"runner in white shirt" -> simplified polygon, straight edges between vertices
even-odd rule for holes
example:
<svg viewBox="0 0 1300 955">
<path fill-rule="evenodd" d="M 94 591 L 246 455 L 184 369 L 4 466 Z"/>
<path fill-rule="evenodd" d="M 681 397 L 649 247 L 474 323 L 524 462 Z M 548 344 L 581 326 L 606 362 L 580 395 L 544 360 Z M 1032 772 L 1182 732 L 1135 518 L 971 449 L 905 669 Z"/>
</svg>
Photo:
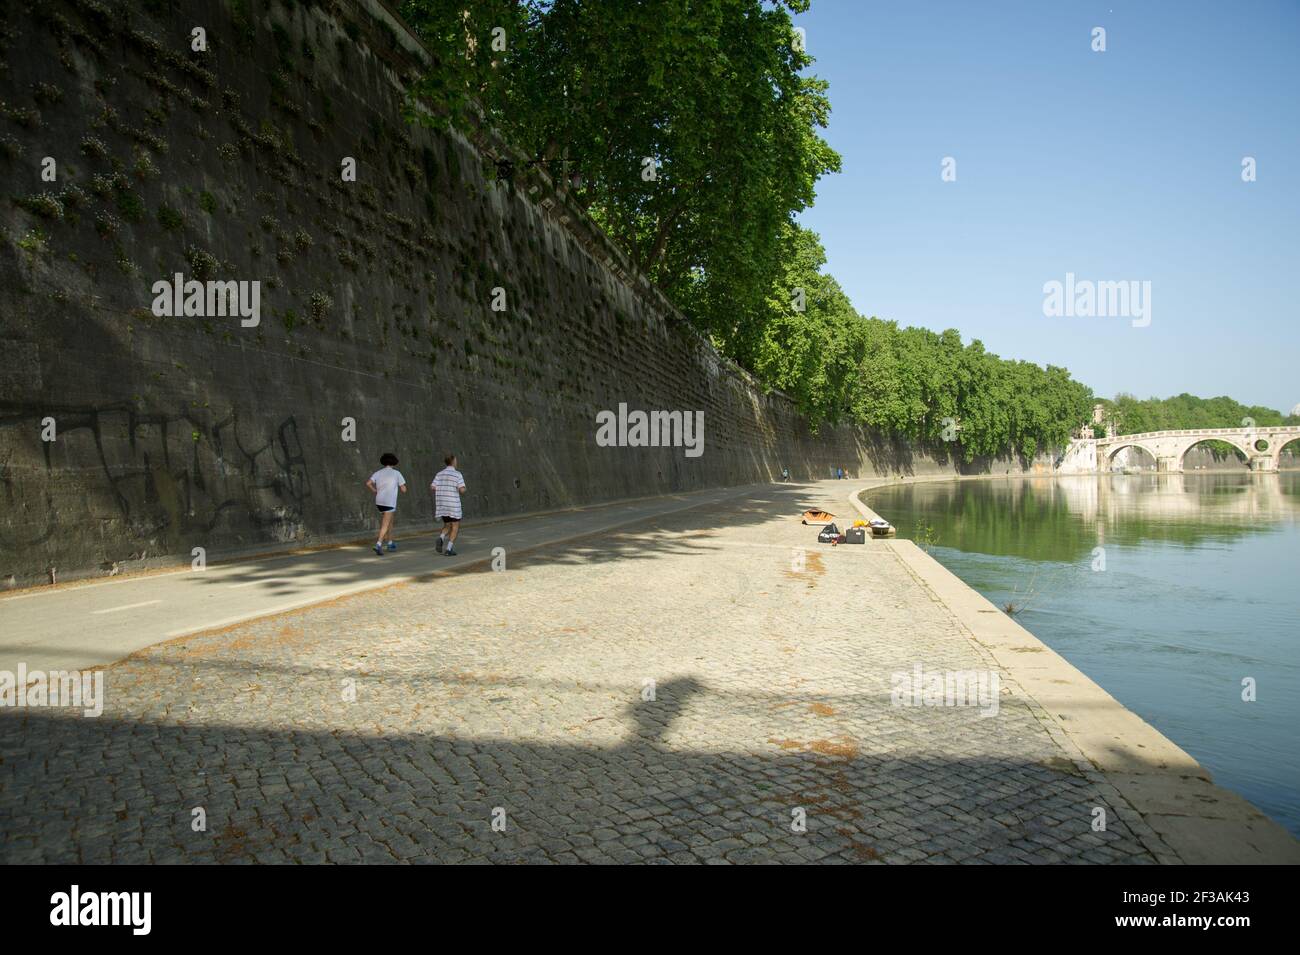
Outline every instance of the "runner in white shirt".
<svg viewBox="0 0 1300 955">
<path fill-rule="evenodd" d="M 396 550 L 396 546 L 391 537 L 391 530 L 393 523 L 399 490 L 402 494 L 407 492 L 405 479 L 395 467 L 398 463 L 397 457 L 391 453 L 384 453 L 381 457 L 382 468 L 374 473 L 366 482 L 367 488 L 375 494 L 376 509 L 381 515 L 379 534 L 374 550 L 378 555 L 383 556 L 385 541 L 390 552 Z"/>
<path fill-rule="evenodd" d="M 461 495 L 466 491 L 463 475 L 457 469 L 458 460 L 455 454 L 448 454 L 444 459 L 446 467 L 437 474 L 431 486 L 435 499 L 435 516 L 443 520 L 443 528 L 436 546 L 438 552 L 451 556 L 455 555 L 454 546 L 462 516 L 462 508 Z"/>
</svg>

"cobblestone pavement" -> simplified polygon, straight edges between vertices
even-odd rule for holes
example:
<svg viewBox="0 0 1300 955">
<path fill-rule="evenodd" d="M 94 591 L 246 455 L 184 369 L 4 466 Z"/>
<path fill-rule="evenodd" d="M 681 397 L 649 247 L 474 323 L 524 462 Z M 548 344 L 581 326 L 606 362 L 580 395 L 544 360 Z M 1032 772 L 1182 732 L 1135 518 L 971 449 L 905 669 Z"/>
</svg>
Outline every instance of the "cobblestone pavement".
<svg viewBox="0 0 1300 955">
<path fill-rule="evenodd" d="M 1083 766 L 1035 703 L 1004 679 L 998 715 L 981 718 L 978 708 L 891 706 L 891 673 L 978 670 L 989 665 L 955 619 L 882 543 L 830 548 L 793 515 L 812 502 L 847 515 L 847 481 L 800 491 L 780 486 L 704 511 L 687 511 L 559 549 L 506 557 L 503 572 L 481 567 L 359 595 L 151 648 L 107 669 L 106 711 L 96 720 L 53 709 L 0 710 L 0 857 L 5 862 L 979 862 L 1149 862 L 1169 859 L 1168 851 L 1100 775 Z M 488 557 L 493 542 L 470 525 L 462 543 Z M 1107 811 L 1106 832 L 1091 828 L 1098 805 Z M 199 808 L 207 828 L 194 832 Z"/>
</svg>

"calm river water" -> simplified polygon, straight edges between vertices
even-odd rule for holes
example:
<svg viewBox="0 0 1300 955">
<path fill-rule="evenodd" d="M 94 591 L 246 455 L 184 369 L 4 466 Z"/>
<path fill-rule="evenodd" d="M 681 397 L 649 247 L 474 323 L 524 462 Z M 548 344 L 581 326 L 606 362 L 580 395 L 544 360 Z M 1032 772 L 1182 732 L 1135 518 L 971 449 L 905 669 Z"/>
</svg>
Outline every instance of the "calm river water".
<svg viewBox="0 0 1300 955">
<path fill-rule="evenodd" d="M 1220 784 L 1236 790 L 1289 829 L 1300 832 L 1300 471 L 1275 474 L 1223 473 L 998 479 L 901 485 L 866 492 L 865 500 L 905 537 L 926 543 L 937 560 L 999 607 L 1014 603 L 1019 622 L 1199 761 Z M 1257 702 L 1242 702 L 1244 678 L 1256 681 Z"/>
</svg>

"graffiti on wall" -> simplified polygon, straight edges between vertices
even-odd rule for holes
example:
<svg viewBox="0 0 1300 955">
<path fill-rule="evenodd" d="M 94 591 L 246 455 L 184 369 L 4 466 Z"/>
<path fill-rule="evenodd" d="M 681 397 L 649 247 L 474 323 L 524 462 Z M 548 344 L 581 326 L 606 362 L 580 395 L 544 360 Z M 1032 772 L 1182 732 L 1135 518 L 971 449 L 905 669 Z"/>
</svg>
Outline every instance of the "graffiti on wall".
<svg viewBox="0 0 1300 955">
<path fill-rule="evenodd" d="M 221 525 L 246 528 L 251 538 L 289 540 L 298 535 L 312 488 L 296 420 L 291 414 L 264 431 L 243 424 L 236 409 L 215 422 L 199 412 L 144 412 L 127 402 L 95 406 L 0 408 L 0 491 L 11 519 L 0 521 L 0 545 L 18 548 L 48 543 L 64 520 L 117 521 L 133 543 L 175 541 L 208 534 Z M 42 421 L 53 418 L 56 440 L 41 441 Z M 37 515 L 35 520 L 22 520 L 20 514 Z"/>
</svg>

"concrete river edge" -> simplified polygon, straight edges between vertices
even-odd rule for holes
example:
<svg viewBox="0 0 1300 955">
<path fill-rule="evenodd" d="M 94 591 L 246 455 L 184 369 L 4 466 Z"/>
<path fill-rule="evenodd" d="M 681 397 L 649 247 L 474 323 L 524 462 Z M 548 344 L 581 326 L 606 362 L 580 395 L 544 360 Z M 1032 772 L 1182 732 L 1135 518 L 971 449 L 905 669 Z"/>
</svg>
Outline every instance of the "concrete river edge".
<svg viewBox="0 0 1300 955">
<path fill-rule="evenodd" d="M 971 640 L 986 650 L 1003 674 L 1039 702 L 1081 757 L 1112 784 L 1185 864 L 1300 864 L 1300 844 L 1288 831 L 1242 797 L 1215 784 L 1210 773 L 1173 742 L 1121 704 L 1106 691 L 910 540 L 884 541 L 912 571 L 918 583 L 946 605 L 969 632 Z M 883 487 L 919 482 L 989 480 L 989 476 L 925 475 L 874 480 L 851 491 L 848 501 L 867 519 L 884 518 L 863 501 L 864 494 Z M 1055 481 L 1055 476 L 1024 476 Z"/>
</svg>

